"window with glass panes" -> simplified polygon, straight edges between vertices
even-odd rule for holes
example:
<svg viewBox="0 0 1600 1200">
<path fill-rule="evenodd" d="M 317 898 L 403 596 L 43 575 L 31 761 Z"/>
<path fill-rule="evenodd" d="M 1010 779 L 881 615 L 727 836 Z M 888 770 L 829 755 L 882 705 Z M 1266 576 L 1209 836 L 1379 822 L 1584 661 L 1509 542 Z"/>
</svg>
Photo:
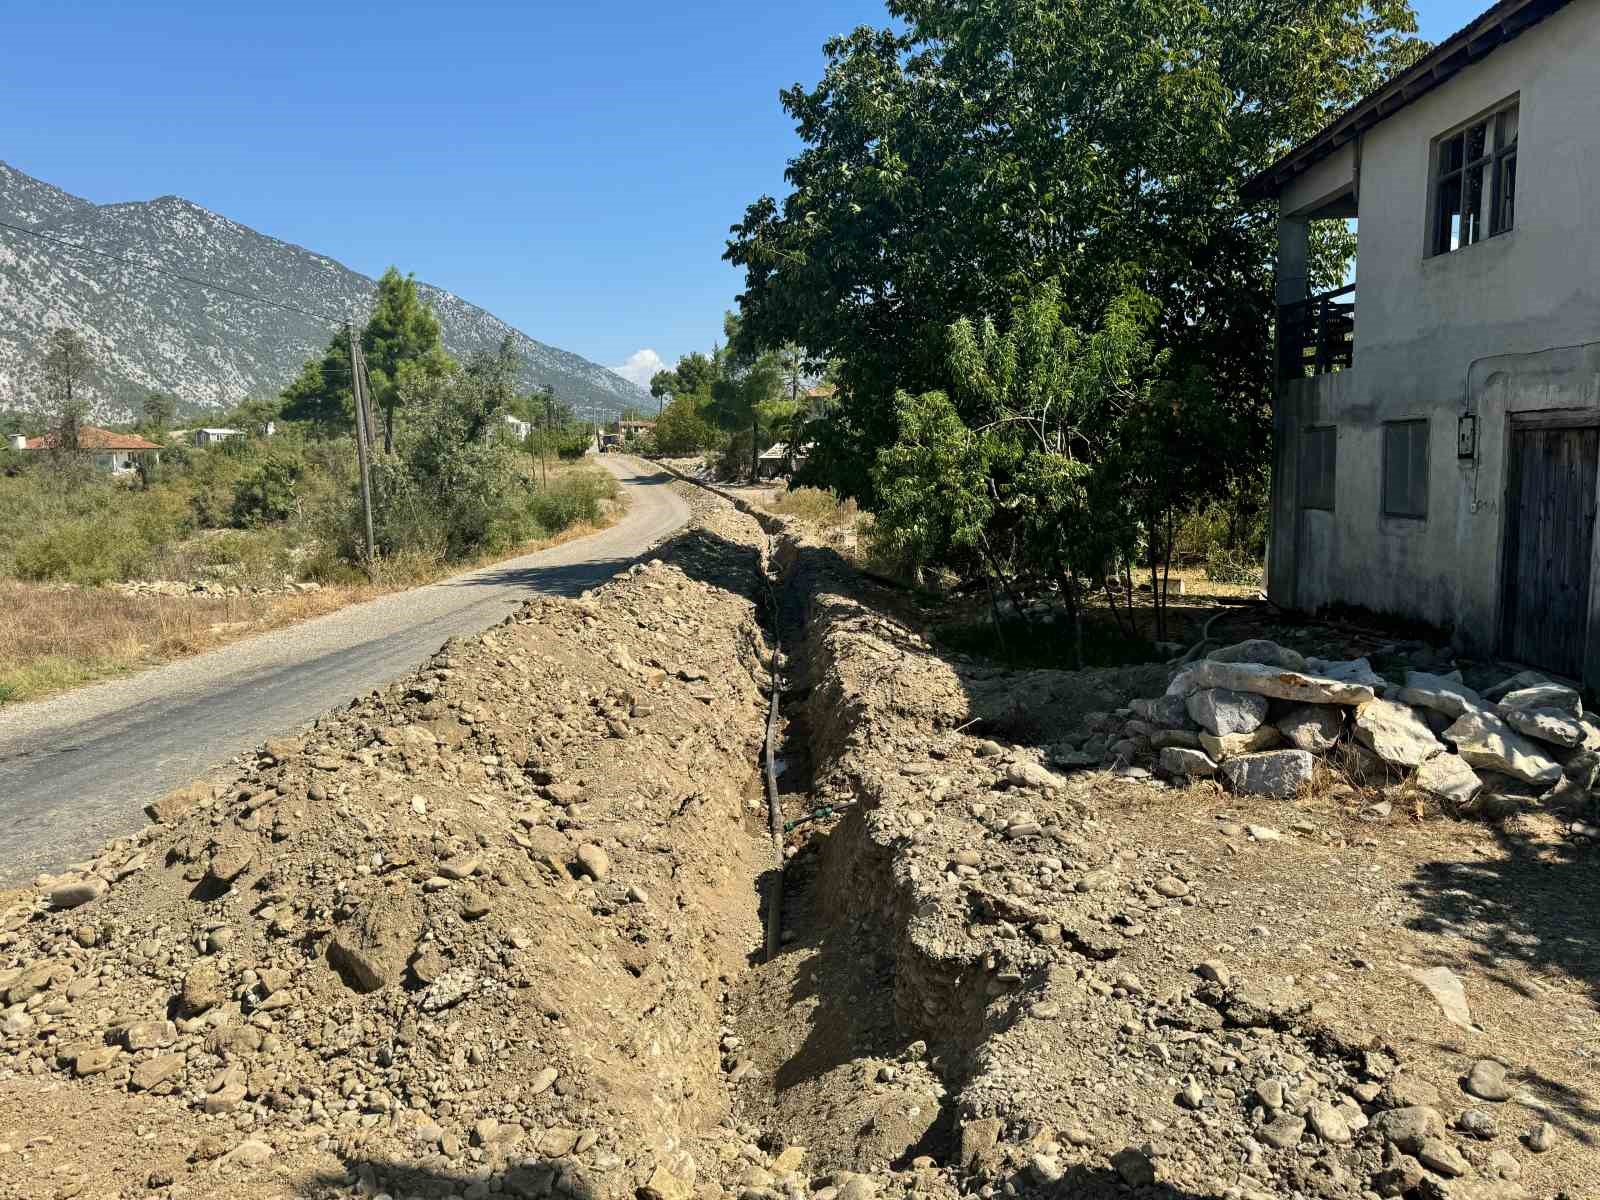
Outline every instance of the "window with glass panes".
<svg viewBox="0 0 1600 1200">
<path fill-rule="evenodd" d="M 1433 224 L 1430 254 L 1445 254 L 1509 230 L 1514 226 L 1519 105 L 1516 100 L 1463 128 L 1436 141 Z"/>
</svg>

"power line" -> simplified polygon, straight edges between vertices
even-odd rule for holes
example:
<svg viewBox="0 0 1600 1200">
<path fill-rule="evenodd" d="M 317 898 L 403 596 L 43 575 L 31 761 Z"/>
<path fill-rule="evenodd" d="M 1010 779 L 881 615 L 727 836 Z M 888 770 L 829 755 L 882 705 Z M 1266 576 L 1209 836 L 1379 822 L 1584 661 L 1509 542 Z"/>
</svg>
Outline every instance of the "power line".
<svg viewBox="0 0 1600 1200">
<path fill-rule="evenodd" d="M 0 221 L 0 228 L 33 237 L 69 250 L 109 260 L 131 268 L 148 271 L 255 303 L 305 316 L 313 319 L 338 324 L 346 318 L 313 311 L 228 287 L 224 285 L 149 263 L 133 260 L 49 234 L 42 231 Z"/>
</svg>

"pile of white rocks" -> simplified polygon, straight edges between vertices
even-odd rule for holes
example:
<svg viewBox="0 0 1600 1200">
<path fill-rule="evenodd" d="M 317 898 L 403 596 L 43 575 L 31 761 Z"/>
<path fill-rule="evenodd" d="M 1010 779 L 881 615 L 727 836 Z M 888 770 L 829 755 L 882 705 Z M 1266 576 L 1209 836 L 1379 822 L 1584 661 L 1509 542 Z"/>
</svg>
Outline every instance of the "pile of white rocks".
<svg viewBox="0 0 1600 1200">
<path fill-rule="evenodd" d="M 1377 674 L 1366 657 L 1341 662 L 1306 657 L 1274 642 L 1258 639 L 1227 647 L 1180 668 L 1161 698 L 1133 700 L 1119 748 L 1155 759 L 1158 771 L 1179 780 L 1218 776 L 1236 793 L 1289 797 L 1312 781 L 1318 758 L 1332 755 L 1367 779 L 1408 777 L 1423 791 L 1458 808 L 1469 808 L 1483 796 L 1537 794 L 1600 762 L 1600 722 L 1584 711 L 1579 692 L 1531 672 L 1515 674 L 1480 693 L 1465 685 L 1459 670 L 1444 675 L 1406 669 L 1402 685 Z"/>
</svg>

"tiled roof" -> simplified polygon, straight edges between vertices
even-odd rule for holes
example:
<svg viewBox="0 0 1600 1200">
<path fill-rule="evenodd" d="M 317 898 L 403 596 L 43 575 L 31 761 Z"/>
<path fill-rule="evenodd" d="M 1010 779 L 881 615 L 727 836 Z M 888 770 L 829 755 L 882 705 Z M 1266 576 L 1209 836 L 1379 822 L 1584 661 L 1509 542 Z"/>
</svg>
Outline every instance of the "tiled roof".
<svg viewBox="0 0 1600 1200">
<path fill-rule="evenodd" d="M 80 449 L 94 451 L 136 451 L 159 450 L 160 446 L 136 435 L 117 433 L 90 426 L 82 426 L 78 434 Z M 52 448 L 57 444 L 57 435 L 52 432 L 41 437 L 27 439 L 27 449 L 34 450 Z"/>
</svg>

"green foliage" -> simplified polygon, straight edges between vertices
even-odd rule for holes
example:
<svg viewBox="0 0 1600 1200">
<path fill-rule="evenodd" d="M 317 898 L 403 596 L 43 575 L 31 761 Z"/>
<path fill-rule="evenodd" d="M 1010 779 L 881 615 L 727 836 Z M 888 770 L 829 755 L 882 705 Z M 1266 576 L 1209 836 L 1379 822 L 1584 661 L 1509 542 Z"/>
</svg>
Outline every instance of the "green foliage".
<svg viewBox="0 0 1600 1200">
<path fill-rule="evenodd" d="M 341 332 L 334 335 L 320 359 L 308 360 L 297 377 L 285 388 L 280 398 L 280 414 L 284 420 L 304 425 L 313 436 L 328 438 L 354 431 L 354 403 L 348 338 Z"/>
<path fill-rule="evenodd" d="M 837 494 L 813 487 L 800 487 L 783 491 L 765 504 L 774 513 L 796 517 L 824 528 L 847 528 L 853 526 L 859 518 L 859 511 L 854 501 L 840 498 Z"/>
<path fill-rule="evenodd" d="M 536 492 L 529 501 L 528 514 L 542 532 L 548 535 L 560 532 L 577 523 L 597 523 L 602 515 L 602 501 L 617 495 L 616 479 L 608 473 L 597 471 L 572 472 Z"/>
<path fill-rule="evenodd" d="M 269 455 L 235 484 L 230 519 L 235 526 L 248 529 L 288 520 L 296 510 L 296 487 L 304 473 L 304 464 L 298 459 L 279 453 Z"/>
<path fill-rule="evenodd" d="M 1201 369 L 1234 431 L 1248 434 L 1229 456 L 1243 464 L 1261 462 L 1267 442 L 1273 300 L 1270 278 L 1276 211 L 1239 194 L 1247 178 L 1422 51 L 1408 0 L 1252 0 L 1171 4 L 1155 0 L 890 0 L 891 28 L 862 28 L 826 43 L 826 72 L 815 88 L 794 87 L 781 95 L 805 145 L 787 169 L 788 197 L 757 199 L 734 230 L 726 258 L 747 272 L 741 307 L 746 335 L 762 346 L 803 345 L 814 358 L 838 361 L 843 403 L 819 425 L 810 473 L 870 501 L 875 455 L 895 438 L 897 392 L 952 391 L 944 332 L 960 318 L 1003 315 L 1035 280 L 1059 279 L 1063 306 L 1082 327 L 1131 289 L 1151 297 L 1160 320 L 1148 331 L 1154 350 L 1170 353 L 1173 378 Z M 1327 286 L 1342 278 L 1350 241 L 1342 227 L 1318 229 L 1311 284 Z"/>
<path fill-rule="evenodd" d="M 393 448 L 396 412 L 403 404 L 406 393 L 442 380 L 453 365 L 443 347 L 439 321 L 421 298 L 413 275 L 402 276 L 393 265 L 381 277 L 373 311 L 361 335 L 362 352 L 367 361 L 373 401 L 385 417 L 385 451 Z"/>
<path fill-rule="evenodd" d="M 665 455 L 685 455 L 716 446 L 720 441 L 718 431 L 706 414 L 697 392 L 688 392 L 675 396 L 658 417 L 655 432 L 655 447 L 658 453 Z"/>
<path fill-rule="evenodd" d="M 159 434 L 171 428 L 176 417 L 177 401 L 174 395 L 153 390 L 147 393 L 141 402 L 140 409 L 143 427 L 154 433 Z"/>
<path fill-rule="evenodd" d="M 18 542 L 13 556 L 15 575 L 24 580 L 62 582 L 83 585 L 95 585 L 134 578 L 141 574 L 152 561 L 151 545 L 138 538 L 130 538 L 123 522 L 90 517 L 79 517 L 55 525 L 49 531 L 26 536 Z"/>
<path fill-rule="evenodd" d="M 283 402 L 281 398 L 263 397 L 251 397 L 238 404 L 226 417 L 224 422 L 226 426 L 240 430 L 243 437 L 266 437 L 268 428 L 275 425 L 282 417 Z"/>
<path fill-rule="evenodd" d="M 874 531 L 877 552 L 908 569 L 915 569 L 958 552 L 972 550 L 982 537 L 994 510 L 985 488 L 988 465 L 985 445 L 962 421 L 953 404 L 942 392 L 930 392 L 915 396 L 902 392 L 897 398 L 899 438 L 879 453 L 873 479 L 880 500 Z"/>
<path fill-rule="evenodd" d="M 897 439 L 879 451 L 871 482 L 879 503 L 874 531 L 878 552 L 908 568 L 943 563 L 980 571 L 1005 590 L 1020 578 L 1056 588 L 1081 634 L 1079 597 L 1114 566 L 1144 559 L 1153 574 L 1170 564 L 1180 514 L 1224 494 L 1230 474 L 1222 465 L 1237 436 L 1228 411 L 1216 403 L 1209 377 L 1197 368 L 1175 374 L 1170 351 L 1157 350 L 1151 332 L 1160 320 L 1148 297 L 1132 291 L 1111 302 L 1093 330 L 1069 322 L 1059 287 L 1051 281 L 1026 293 L 1004 322 L 957 320 L 946 333 L 947 367 L 955 397 L 936 392 L 898 397 Z M 1165 636 L 1159 604 L 1156 636 Z"/>
</svg>

